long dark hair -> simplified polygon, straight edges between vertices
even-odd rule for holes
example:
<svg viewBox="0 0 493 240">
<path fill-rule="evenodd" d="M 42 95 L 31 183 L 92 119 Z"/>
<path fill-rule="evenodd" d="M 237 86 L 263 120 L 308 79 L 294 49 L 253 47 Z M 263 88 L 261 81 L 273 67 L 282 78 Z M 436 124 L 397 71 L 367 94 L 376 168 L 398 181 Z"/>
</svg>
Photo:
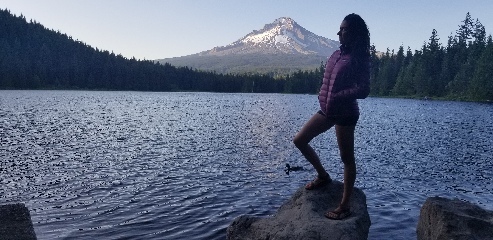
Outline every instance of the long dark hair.
<svg viewBox="0 0 493 240">
<path fill-rule="evenodd" d="M 344 47 L 348 50 L 351 57 L 349 76 L 347 77 L 351 77 L 356 75 L 369 66 L 370 48 L 370 33 L 367 26 L 365 22 L 359 15 L 353 13 L 346 16 L 344 20 L 348 24 L 347 31 L 348 40 Z"/>
<path fill-rule="evenodd" d="M 370 56 L 370 33 L 367 26 L 365 22 L 359 15 L 354 13 L 347 15 L 344 19 L 348 25 L 347 29 L 348 37 L 348 42 L 345 47 L 346 47 L 350 50 L 350 54 L 355 57 L 361 57 Z"/>
</svg>

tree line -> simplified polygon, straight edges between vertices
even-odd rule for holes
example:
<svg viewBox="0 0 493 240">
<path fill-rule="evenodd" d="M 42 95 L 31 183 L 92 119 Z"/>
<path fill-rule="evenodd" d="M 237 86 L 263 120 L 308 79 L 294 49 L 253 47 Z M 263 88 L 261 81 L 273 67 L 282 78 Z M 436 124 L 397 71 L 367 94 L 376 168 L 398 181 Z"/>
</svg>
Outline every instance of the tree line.
<svg viewBox="0 0 493 240">
<path fill-rule="evenodd" d="M 161 64 L 167 62 L 174 66 L 187 66 L 206 71 L 213 71 L 217 73 L 228 73 L 239 74 L 252 72 L 277 76 L 284 76 L 300 71 L 298 70 L 309 71 L 318 68 L 321 62 L 327 59 L 327 56 L 320 56 L 313 54 L 306 55 L 300 54 L 295 54 L 275 53 L 269 54 L 246 53 L 242 54 L 235 54 L 219 56 L 209 55 L 204 55 L 196 54 L 175 58 L 162 59 L 158 60 Z"/>
<path fill-rule="evenodd" d="M 32 20 L 28 23 L 23 15 L 15 16 L 6 9 L 0 11 L 0 89 L 70 89 L 93 90 L 169 91 L 241 92 L 313 93 L 320 80 L 320 69 L 313 71 L 300 71 L 285 78 L 280 78 L 270 74 L 220 74 L 210 71 L 200 71 L 185 67 L 176 67 L 169 64 L 161 64 L 155 61 L 131 59 L 92 47 L 61 32 L 47 29 L 39 23 Z"/>
<path fill-rule="evenodd" d="M 402 45 L 396 53 L 388 49 L 382 57 L 377 56 L 374 47 L 372 51 L 372 73 L 371 94 L 379 96 L 402 96 L 439 98 L 480 101 L 493 100 L 493 44 L 491 34 L 487 38 L 485 28 L 478 19 L 474 20 L 468 12 L 465 18 L 454 35 L 450 35 L 446 46 L 441 46 L 437 32 L 434 28 L 429 39 L 421 48 L 413 53 L 409 47 L 405 53 Z"/>
<path fill-rule="evenodd" d="M 273 73 L 227 74 L 198 70 L 187 67 L 176 67 L 166 63 L 162 64 L 155 61 L 131 59 L 107 51 L 92 47 L 61 32 L 48 29 L 36 21 L 27 21 L 23 15 L 15 16 L 8 9 L 0 10 L 0 77 L 0 89 L 66 89 L 99 90 L 162 91 L 248 92 L 275 93 L 318 93 L 324 71 L 323 61 L 315 70 L 301 70 L 281 77 Z M 377 56 L 374 46 L 372 52 L 372 85 L 371 94 L 375 96 L 413 96 L 448 97 L 461 99 L 482 100 L 493 99 L 492 74 L 493 46 L 490 35 L 487 39 L 484 28 L 478 21 L 472 22 L 469 12 L 456 34 L 450 38 L 447 47 L 442 47 L 438 42 L 438 35 L 434 29 L 429 42 L 419 51 L 412 53 L 409 47 L 405 55 L 402 46 L 396 54 L 389 50 L 382 56 Z"/>
</svg>

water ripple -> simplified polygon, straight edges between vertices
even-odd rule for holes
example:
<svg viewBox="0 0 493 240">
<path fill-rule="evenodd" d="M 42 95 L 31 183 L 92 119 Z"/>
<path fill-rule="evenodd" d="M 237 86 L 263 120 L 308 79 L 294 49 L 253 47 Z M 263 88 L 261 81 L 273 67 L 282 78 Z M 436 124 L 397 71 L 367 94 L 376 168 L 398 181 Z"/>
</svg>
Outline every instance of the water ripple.
<svg viewBox="0 0 493 240">
<path fill-rule="evenodd" d="M 0 203 L 24 202 L 30 210 L 37 236 L 41 239 L 141 238 L 146 239 L 224 239 L 227 227 L 234 218 L 243 214 L 263 216 L 271 214 L 302 185 L 313 177 L 314 171 L 290 142 L 296 132 L 317 109 L 316 96 L 306 95 L 259 94 L 178 93 L 55 91 L 0 91 Z M 413 238 L 421 204 L 432 195 L 466 200 L 493 210 L 493 163 L 492 159 L 493 131 L 493 106 L 488 104 L 371 98 L 360 102 L 362 115 L 356 131 L 356 149 L 358 172 L 356 185 L 366 193 L 371 220 L 370 239 L 394 239 Z M 342 170 L 334 134 L 332 130 L 315 139 L 312 144 L 322 158 L 324 165 L 335 179 L 342 180 Z M 306 169 L 286 175 L 283 170 L 286 163 Z"/>
</svg>

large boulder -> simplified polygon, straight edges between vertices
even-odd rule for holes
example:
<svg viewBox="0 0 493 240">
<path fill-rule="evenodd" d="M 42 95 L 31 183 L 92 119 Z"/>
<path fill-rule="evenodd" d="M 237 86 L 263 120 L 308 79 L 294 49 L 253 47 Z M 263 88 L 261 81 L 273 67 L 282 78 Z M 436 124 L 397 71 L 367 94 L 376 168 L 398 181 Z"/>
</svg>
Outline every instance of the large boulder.
<svg viewBox="0 0 493 240">
<path fill-rule="evenodd" d="M 342 198 L 343 186 L 341 182 L 333 181 L 332 183 L 322 188 L 315 190 L 306 190 L 301 186 L 288 201 L 283 204 L 273 216 L 269 217 L 257 217 L 244 215 L 237 218 L 231 223 L 227 230 L 227 239 L 233 240 L 254 239 L 267 239 L 271 240 L 280 239 L 287 239 L 291 240 L 302 239 L 354 240 L 367 239 L 371 223 L 366 204 L 366 196 L 361 190 L 354 188 L 350 204 L 352 215 L 343 220 L 330 220 L 325 217 L 324 213 L 337 207 Z"/>
<path fill-rule="evenodd" d="M 27 240 L 36 239 L 36 237 L 33 226 L 30 216 L 29 211 L 25 205 L 21 203 L 16 204 L 0 205 L 0 239 L 23 239 Z"/>
<path fill-rule="evenodd" d="M 458 240 L 468 240 L 493 239 L 493 211 L 487 211 L 473 204 L 456 199 L 452 200 L 439 197 L 431 197 L 426 200 L 421 209 L 420 216 L 417 227 L 417 240 L 447 240 L 451 239 Z"/>
</svg>

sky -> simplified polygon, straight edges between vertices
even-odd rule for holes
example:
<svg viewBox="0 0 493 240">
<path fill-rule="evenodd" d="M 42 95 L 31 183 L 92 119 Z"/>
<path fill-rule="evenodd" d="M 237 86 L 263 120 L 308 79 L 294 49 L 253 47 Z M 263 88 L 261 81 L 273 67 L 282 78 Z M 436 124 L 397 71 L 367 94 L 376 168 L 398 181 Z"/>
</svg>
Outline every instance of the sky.
<svg viewBox="0 0 493 240">
<path fill-rule="evenodd" d="M 493 1 L 489 0 L 350 0 L 343 1 L 321 0 L 0 0 L 0 9 L 7 9 L 18 17 L 21 13 L 28 20 L 35 20 L 49 29 L 57 30 L 98 49 L 105 50 L 131 58 L 151 60 L 184 56 L 230 44 L 255 30 L 259 30 L 276 19 L 282 17 L 290 17 L 306 29 L 318 35 L 335 40 L 339 39 L 336 34 L 343 19 L 347 14 L 357 13 L 367 22 L 371 36 L 371 43 L 375 45 L 377 50 L 385 52 L 387 48 L 397 51 L 401 45 L 418 51 L 429 39 L 433 29 L 437 30 L 441 43 L 445 46 L 449 35 L 454 34 L 469 12 L 474 20 L 478 19 L 485 27 L 488 35 L 492 34 L 493 24 Z"/>
</svg>

